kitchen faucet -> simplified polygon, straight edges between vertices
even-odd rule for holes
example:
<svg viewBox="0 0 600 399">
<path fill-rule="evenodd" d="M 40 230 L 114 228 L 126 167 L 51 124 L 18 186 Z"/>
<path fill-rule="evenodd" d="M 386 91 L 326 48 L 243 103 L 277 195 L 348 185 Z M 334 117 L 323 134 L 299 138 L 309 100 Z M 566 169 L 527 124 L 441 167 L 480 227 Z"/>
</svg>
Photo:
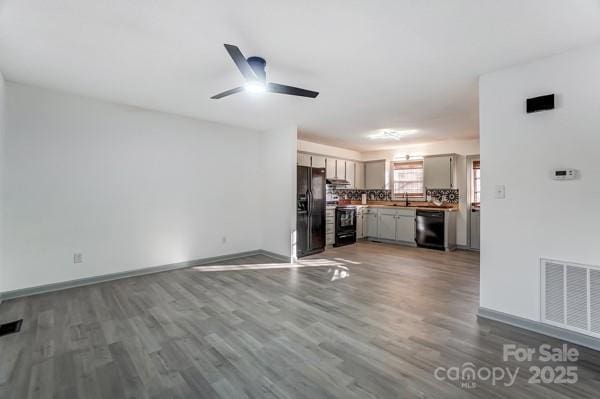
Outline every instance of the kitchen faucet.
<svg viewBox="0 0 600 399">
<path fill-rule="evenodd" d="M 408 193 L 406 192 L 404 193 L 405 201 L 405 206 L 408 207 L 409 205 L 408 197 Z"/>
</svg>

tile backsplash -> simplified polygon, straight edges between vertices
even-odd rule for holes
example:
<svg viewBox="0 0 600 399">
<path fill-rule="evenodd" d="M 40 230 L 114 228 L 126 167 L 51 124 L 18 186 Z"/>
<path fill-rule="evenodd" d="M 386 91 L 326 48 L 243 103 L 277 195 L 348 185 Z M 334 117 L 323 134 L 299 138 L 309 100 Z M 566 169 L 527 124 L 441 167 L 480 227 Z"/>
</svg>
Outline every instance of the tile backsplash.
<svg viewBox="0 0 600 399">
<path fill-rule="evenodd" d="M 340 199 L 361 200 L 361 195 L 366 192 L 368 200 L 387 201 L 393 201 L 391 190 L 379 189 L 371 189 L 367 190 L 357 189 L 332 189 L 331 192 L 337 195 Z M 443 200 L 448 203 L 459 203 L 459 189 L 427 189 L 427 195 L 440 200 Z"/>
<path fill-rule="evenodd" d="M 367 200 L 392 201 L 392 195 L 391 190 L 377 189 L 362 190 L 360 189 L 335 189 L 331 192 L 338 195 L 340 199 L 361 200 L 361 195 L 366 192 L 367 196 Z"/>
<path fill-rule="evenodd" d="M 439 200 L 444 200 L 444 202 L 456 204 L 459 202 L 459 189 L 427 189 L 427 196 L 430 196 Z"/>
</svg>

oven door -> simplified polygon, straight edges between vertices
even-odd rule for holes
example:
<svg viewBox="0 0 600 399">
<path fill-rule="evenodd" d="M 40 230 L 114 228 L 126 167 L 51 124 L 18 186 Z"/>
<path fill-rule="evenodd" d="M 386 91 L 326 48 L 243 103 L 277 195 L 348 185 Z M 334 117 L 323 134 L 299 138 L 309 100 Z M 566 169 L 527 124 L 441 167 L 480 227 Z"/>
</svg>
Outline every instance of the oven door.
<svg viewBox="0 0 600 399">
<path fill-rule="evenodd" d="M 336 208 L 336 234 L 340 234 L 356 232 L 356 208 Z"/>
</svg>

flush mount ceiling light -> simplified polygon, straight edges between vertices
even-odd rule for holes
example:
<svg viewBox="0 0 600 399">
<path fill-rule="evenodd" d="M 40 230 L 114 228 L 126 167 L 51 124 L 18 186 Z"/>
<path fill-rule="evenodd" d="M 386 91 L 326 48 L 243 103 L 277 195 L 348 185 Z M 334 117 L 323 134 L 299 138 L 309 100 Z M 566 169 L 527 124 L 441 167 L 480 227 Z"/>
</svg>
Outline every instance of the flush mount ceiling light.
<svg viewBox="0 0 600 399">
<path fill-rule="evenodd" d="M 417 130 L 405 130 L 401 131 L 389 130 L 383 130 L 383 131 L 369 135 L 368 137 L 371 139 L 399 140 L 406 136 L 411 135 L 417 133 Z"/>
<path fill-rule="evenodd" d="M 421 160 L 423 159 L 423 155 L 419 154 L 395 154 L 393 158 L 395 161 Z"/>
</svg>

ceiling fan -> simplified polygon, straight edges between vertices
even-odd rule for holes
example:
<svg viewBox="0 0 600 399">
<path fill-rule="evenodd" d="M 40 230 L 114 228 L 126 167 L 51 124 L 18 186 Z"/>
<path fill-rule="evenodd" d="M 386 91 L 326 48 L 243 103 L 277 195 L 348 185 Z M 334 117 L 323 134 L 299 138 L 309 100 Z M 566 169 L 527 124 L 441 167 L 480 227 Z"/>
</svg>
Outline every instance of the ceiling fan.
<svg viewBox="0 0 600 399">
<path fill-rule="evenodd" d="M 233 60 L 239 70 L 246 81 L 243 86 L 237 87 L 212 96 L 211 99 L 219 99 L 245 90 L 252 93 L 258 93 L 267 92 L 314 98 L 318 96 L 318 92 L 313 91 L 266 81 L 266 60 L 260 57 L 253 57 L 245 58 L 238 47 L 230 44 L 224 44 L 227 51 Z"/>
</svg>

